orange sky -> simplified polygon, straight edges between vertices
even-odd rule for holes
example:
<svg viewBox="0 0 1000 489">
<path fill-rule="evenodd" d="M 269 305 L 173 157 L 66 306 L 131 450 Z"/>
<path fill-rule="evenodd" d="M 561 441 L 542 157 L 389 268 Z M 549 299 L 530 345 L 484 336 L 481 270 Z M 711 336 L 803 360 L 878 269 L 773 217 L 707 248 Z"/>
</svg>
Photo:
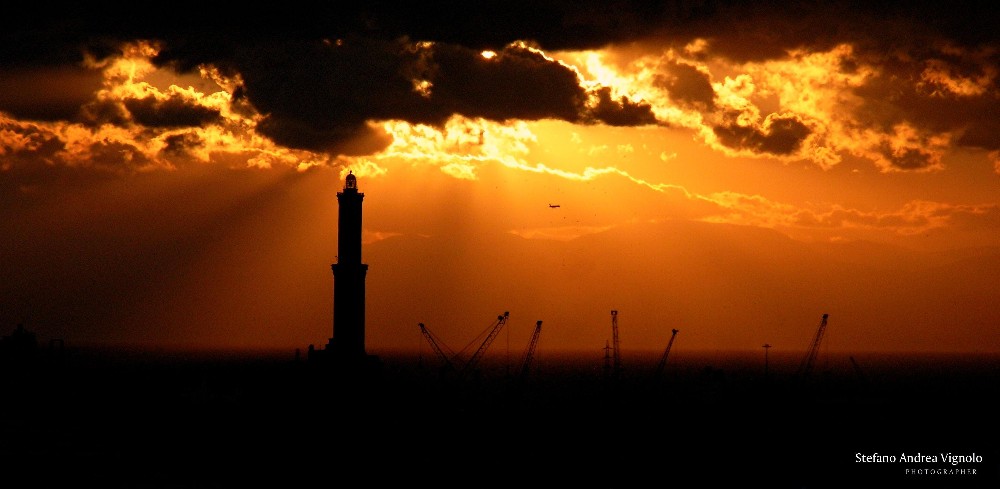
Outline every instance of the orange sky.
<svg viewBox="0 0 1000 489">
<path fill-rule="evenodd" d="M 393 72 L 403 84 L 377 86 L 391 95 L 355 97 L 384 67 L 373 60 L 356 79 L 344 70 L 386 44 L 346 36 L 298 40 L 302 60 L 285 51 L 270 65 L 264 57 L 184 58 L 156 36 L 122 39 L 103 56 L 86 55 L 74 63 L 38 62 L 0 66 L 0 181 L 2 185 L 2 323 L 10 331 L 20 322 L 43 337 L 82 343 L 289 349 L 325 344 L 332 331 L 332 263 L 336 262 L 336 197 L 349 170 L 364 193 L 364 260 L 368 265 L 368 352 L 428 349 L 416 324 L 424 323 L 454 350 L 465 346 L 504 311 L 510 311 L 507 333 L 495 343 L 520 354 L 538 319 L 545 324 L 537 349 L 601 351 L 610 336 L 610 309 L 618 309 L 622 348 L 638 353 L 663 350 L 674 327 L 681 330 L 674 349 L 753 350 L 767 342 L 777 351 L 805 351 L 823 313 L 831 314 L 825 340 L 831 350 L 1000 352 L 995 278 L 1000 272 L 1000 161 L 995 118 L 998 91 L 995 43 L 960 40 L 880 52 L 862 35 L 741 52 L 750 40 L 705 36 L 694 30 L 667 36 L 655 32 L 596 45 L 546 45 L 527 36 L 487 50 L 446 40 L 412 37 L 387 43 L 409 60 Z"/>
</svg>

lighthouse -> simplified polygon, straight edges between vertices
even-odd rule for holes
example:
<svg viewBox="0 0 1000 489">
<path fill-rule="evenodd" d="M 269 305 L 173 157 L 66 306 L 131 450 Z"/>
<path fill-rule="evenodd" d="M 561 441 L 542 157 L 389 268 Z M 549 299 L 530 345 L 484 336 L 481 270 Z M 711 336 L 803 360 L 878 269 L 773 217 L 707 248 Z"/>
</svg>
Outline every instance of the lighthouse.
<svg viewBox="0 0 1000 489">
<path fill-rule="evenodd" d="M 333 336 L 329 339 L 328 350 L 335 356 L 341 359 L 361 359 L 366 356 L 365 339 L 365 284 L 368 265 L 362 262 L 362 203 L 365 195 L 357 188 L 357 179 L 351 171 L 346 178 L 343 190 L 337 193 L 339 210 L 338 223 L 338 249 L 337 262 L 331 265 L 334 277 L 333 298 Z"/>
<path fill-rule="evenodd" d="M 368 265 L 362 262 L 362 204 L 365 193 L 359 192 L 356 176 L 351 172 L 346 176 L 343 189 L 336 193 L 339 207 L 338 220 L 338 254 L 335 263 L 331 265 L 333 276 L 333 334 L 323 351 L 316 351 L 311 344 L 308 352 L 310 359 L 341 365 L 368 365 L 377 364 L 377 357 L 367 354 L 365 345 L 366 279 Z"/>
</svg>

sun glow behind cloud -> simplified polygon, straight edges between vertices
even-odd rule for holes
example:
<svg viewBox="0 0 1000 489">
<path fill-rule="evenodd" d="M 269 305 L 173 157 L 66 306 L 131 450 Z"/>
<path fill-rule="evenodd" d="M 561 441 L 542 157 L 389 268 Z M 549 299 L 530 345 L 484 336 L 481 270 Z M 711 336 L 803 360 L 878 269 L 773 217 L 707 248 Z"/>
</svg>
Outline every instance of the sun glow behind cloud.
<svg viewBox="0 0 1000 489">
<path fill-rule="evenodd" d="M 44 151 L 43 141 L 56 143 L 57 150 L 48 155 L 50 163 L 99 169 L 115 173 L 125 173 L 163 169 L 172 170 L 189 163 L 218 163 L 263 168 L 278 164 L 304 169 L 311 166 L 328 164 L 333 160 L 328 156 L 280 147 L 255 131 L 258 116 L 245 115 L 234 107 L 231 91 L 239 84 L 239 80 L 230 80 L 209 67 L 202 68 L 199 79 L 174 73 L 167 68 L 158 68 L 150 61 L 159 48 L 153 43 L 140 42 L 125 47 L 121 56 L 100 62 L 88 61 L 85 66 L 103 73 L 103 87 L 94 93 L 93 100 L 82 108 L 84 122 L 23 122 L 7 116 L 0 121 L 4 127 L 0 140 L 0 153 Z M 199 82 L 199 87 L 178 85 L 182 81 Z M 205 92 L 204 88 L 213 86 L 218 90 Z"/>
<path fill-rule="evenodd" d="M 494 165 L 522 174 L 552 177 L 579 184 L 614 178 L 657 193 L 669 192 L 710 211 L 703 219 L 779 228 L 808 228 L 818 224 L 877 228 L 882 225 L 903 235 L 913 230 L 947 226 L 948 219 L 899 221 L 910 225 L 890 226 L 876 215 L 912 215 L 915 204 L 905 203 L 896 211 L 873 211 L 811 207 L 721 188 L 701 194 L 689 191 L 684 182 L 660 179 L 653 162 L 677 161 L 675 148 L 644 149 L 641 156 L 628 140 L 616 142 L 617 151 L 571 137 L 557 143 L 539 138 L 540 121 L 513 120 L 499 121 L 453 114 L 441 126 L 400 120 L 368 120 L 369 127 L 388 136 L 388 146 L 368 155 L 348 156 L 284 147 L 258 132 L 263 116 L 234 95 L 244 83 L 238 74 L 225 75 L 212 65 L 199 66 L 196 77 L 152 64 L 160 46 L 142 41 L 124 47 L 121 56 L 86 63 L 103 74 L 104 82 L 84 111 L 86 122 L 23 122 L 7 116 L 0 121 L 0 155 L 46 153 L 51 164 L 93 168 L 116 173 L 175 170 L 187 164 L 219 163 L 235 167 L 270 168 L 278 165 L 303 171 L 314 167 L 337 166 L 374 179 L 405 167 L 427 166 L 437 168 L 444 177 L 476 182 L 485 168 Z M 857 58 L 850 45 L 840 44 L 824 52 L 789 51 L 787 58 L 736 65 L 712 58 L 709 42 L 694 43 L 684 49 L 637 52 L 613 47 L 604 50 L 548 53 L 524 42 L 510 45 L 572 70 L 589 93 L 608 88 L 610 99 L 647 104 L 663 130 L 687 131 L 722 157 L 767 158 L 787 163 L 808 162 L 827 172 L 849 155 L 870 160 L 880 172 L 941 170 L 954 136 L 947 131 L 933 132 L 905 122 L 883 128 L 859 122 L 855 117 L 864 103 L 856 90 L 879 75 L 878 68 Z M 945 62 L 929 62 L 920 74 L 924 83 L 958 96 L 979 96 L 996 73 L 985 69 L 977 77 L 958 74 Z M 426 98 L 435 95 L 433 82 L 416 78 L 414 88 Z M 568 155 L 567 147 L 587 156 L 570 161 L 545 154 L 555 148 Z M 967 212 L 966 207 L 938 203 L 938 212 Z M 497 61 L 503 54 L 486 50 L 479 54 L 486 61 Z M 427 56 L 434 43 L 415 43 L 413 48 Z M 611 223 L 593 223 L 576 229 L 603 229 Z M 522 236 L 542 236 L 554 233 L 520 230 Z M 10 172 L 18 160 L 6 159 L 1 169 Z"/>
</svg>

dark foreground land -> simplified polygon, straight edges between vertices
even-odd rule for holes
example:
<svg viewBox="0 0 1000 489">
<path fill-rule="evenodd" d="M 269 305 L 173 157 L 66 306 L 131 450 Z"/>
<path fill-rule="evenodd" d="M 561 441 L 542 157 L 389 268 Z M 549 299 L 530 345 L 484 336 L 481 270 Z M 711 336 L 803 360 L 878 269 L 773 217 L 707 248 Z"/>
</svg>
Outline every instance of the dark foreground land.
<svg viewBox="0 0 1000 489">
<path fill-rule="evenodd" d="M 225 487 L 587 487 L 610 488 L 649 487 L 1000 487 L 1000 401 L 995 400 L 1000 372 L 996 358 L 889 356 L 864 358 L 861 364 L 828 369 L 817 366 L 806 380 L 795 380 L 793 360 L 774 359 L 766 378 L 758 360 L 690 355 L 673 362 L 658 376 L 653 376 L 655 359 L 633 361 L 614 376 L 599 359 L 572 356 L 540 358 L 524 378 L 516 368 L 489 362 L 463 375 L 445 372 L 427 358 L 382 357 L 377 371 L 331 370 L 288 355 L 157 354 L 138 352 L 69 351 L 24 362 L 4 361 L 0 413 L 0 487 L 204 488 Z M 954 463 L 942 458 L 948 454 L 971 457 Z"/>
</svg>

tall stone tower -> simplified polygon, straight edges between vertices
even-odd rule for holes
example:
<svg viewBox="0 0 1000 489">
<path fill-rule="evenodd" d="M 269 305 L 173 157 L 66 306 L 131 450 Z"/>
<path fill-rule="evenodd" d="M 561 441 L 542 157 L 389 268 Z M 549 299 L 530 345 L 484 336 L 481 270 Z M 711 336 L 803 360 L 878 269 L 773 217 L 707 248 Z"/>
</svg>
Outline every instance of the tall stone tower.
<svg viewBox="0 0 1000 489">
<path fill-rule="evenodd" d="M 337 193 L 339 209 L 338 226 L 338 251 L 337 262 L 331 266 L 334 277 L 333 308 L 333 337 L 330 338 L 327 351 L 339 360 L 364 360 L 367 355 L 365 345 L 365 283 L 368 266 L 362 262 L 362 202 L 365 195 L 358 191 L 356 178 L 351 171 L 346 178 L 345 185 L 342 191 Z"/>
</svg>

